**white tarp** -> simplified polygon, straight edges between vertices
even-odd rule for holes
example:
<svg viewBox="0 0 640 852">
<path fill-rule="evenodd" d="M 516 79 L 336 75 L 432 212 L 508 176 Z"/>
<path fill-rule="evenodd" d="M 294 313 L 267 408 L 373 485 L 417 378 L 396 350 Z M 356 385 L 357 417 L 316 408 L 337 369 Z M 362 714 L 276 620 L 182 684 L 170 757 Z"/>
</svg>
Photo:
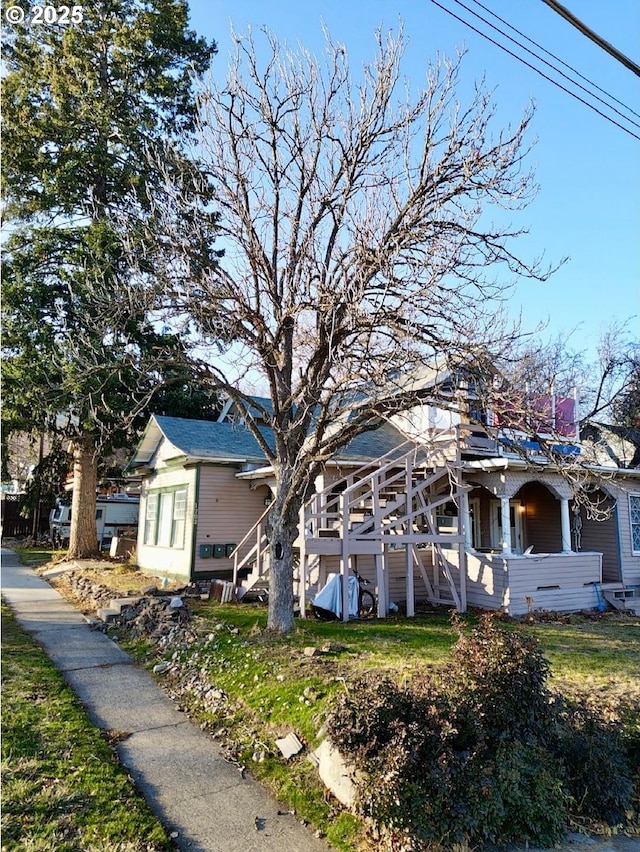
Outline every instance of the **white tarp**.
<svg viewBox="0 0 640 852">
<path fill-rule="evenodd" d="M 330 574 L 325 585 L 315 598 L 312 604 L 312 606 L 333 612 L 338 618 L 342 618 L 342 578 L 340 574 Z M 349 617 L 358 617 L 359 613 L 358 601 L 359 591 L 358 581 L 355 577 L 349 576 Z"/>
</svg>

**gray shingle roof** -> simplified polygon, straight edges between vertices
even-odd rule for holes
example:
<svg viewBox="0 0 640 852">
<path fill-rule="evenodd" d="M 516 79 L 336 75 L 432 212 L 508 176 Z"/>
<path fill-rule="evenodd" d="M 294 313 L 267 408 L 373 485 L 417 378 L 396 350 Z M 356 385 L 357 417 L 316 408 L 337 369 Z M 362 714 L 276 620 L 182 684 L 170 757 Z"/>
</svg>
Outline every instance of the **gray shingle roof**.
<svg viewBox="0 0 640 852">
<path fill-rule="evenodd" d="M 385 423 L 376 429 L 359 435 L 346 446 L 337 451 L 335 455 L 335 460 L 346 461 L 365 462 L 376 459 L 394 450 L 407 440 L 404 436 L 390 424 Z"/>
<path fill-rule="evenodd" d="M 264 454 L 251 432 L 241 424 L 187 419 L 163 416 L 155 416 L 155 421 L 167 440 L 187 456 L 194 458 L 213 460 L 237 459 L 239 461 L 264 461 Z M 259 429 L 271 447 L 273 447 L 273 436 L 267 427 Z"/>
<path fill-rule="evenodd" d="M 151 419 L 144 436 L 130 464 L 131 468 L 147 464 L 157 449 L 160 433 L 175 447 L 179 454 L 193 460 L 253 462 L 265 463 L 265 456 L 251 432 L 243 424 L 201 420 L 193 420 L 166 416 L 154 415 Z M 337 451 L 334 457 L 338 461 L 360 463 L 375 459 L 392 451 L 405 441 L 401 433 L 389 424 L 383 424 L 377 429 L 357 436 L 346 446 Z M 264 425 L 260 431 L 270 447 L 274 447 L 273 432 Z"/>
</svg>

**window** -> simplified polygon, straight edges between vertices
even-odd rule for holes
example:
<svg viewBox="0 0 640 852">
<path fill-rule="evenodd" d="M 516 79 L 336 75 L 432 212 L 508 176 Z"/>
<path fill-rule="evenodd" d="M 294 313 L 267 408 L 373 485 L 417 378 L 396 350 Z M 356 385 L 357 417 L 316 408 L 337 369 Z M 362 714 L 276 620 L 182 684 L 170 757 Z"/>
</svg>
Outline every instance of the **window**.
<svg viewBox="0 0 640 852">
<path fill-rule="evenodd" d="M 632 550 L 634 554 L 640 554 L 640 495 L 629 495 L 630 517 L 631 530 Z"/>
<path fill-rule="evenodd" d="M 182 549 L 184 545 L 186 523 L 187 489 L 182 487 L 177 489 L 157 491 L 148 494 L 146 508 L 144 538 L 144 544 L 161 547 Z"/>
<path fill-rule="evenodd" d="M 147 497 L 144 534 L 144 544 L 156 544 L 157 519 L 158 501 L 158 493 L 150 493 Z"/>
<path fill-rule="evenodd" d="M 184 538 L 186 515 L 187 492 L 186 489 L 180 489 L 174 493 L 173 516 L 171 543 L 171 547 L 182 548 L 184 545 Z"/>
</svg>

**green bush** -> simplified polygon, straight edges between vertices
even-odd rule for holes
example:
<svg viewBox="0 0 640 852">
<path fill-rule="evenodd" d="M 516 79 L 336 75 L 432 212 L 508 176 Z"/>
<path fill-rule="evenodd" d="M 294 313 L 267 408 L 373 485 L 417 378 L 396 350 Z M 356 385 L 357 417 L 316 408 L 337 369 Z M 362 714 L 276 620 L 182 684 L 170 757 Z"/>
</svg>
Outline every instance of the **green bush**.
<svg viewBox="0 0 640 852">
<path fill-rule="evenodd" d="M 482 735 L 489 745 L 497 746 L 501 742 L 515 740 L 525 742 L 547 737 L 553 729 L 553 716 L 550 691 L 546 688 L 549 666 L 536 639 L 502 627 L 494 616 L 484 615 L 467 636 L 459 630 L 459 638 L 453 651 L 452 663 L 445 676 L 443 686 L 452 701 L 463 711 L 481 725 Z"/>
<path fill-rule="evenodd" d="M 631 801 L 632 784 L 627 756 L 620 733 L 613 724 L 607 724 L 590 709 L 576 702 L 567 702 L 564 709 L 559 715 L 559 732 L 556 751 L 563 764 L 565 773 L 564 783 L 574 802 L 573 813 L 614 825 L 623 822 Z"/>
<path fill-rule="evenodd" d="M 550 846 L 562 836 L 569 812 L 618 823 L 631 797 L 631 785 L 620 738 L 594 715 L 556 699 L 546 687 L 548 666 L 536 642 L 485 616 L 468 636 L 460 634 L 449 669 L 438 678 L 425 673 L 402 686 L 372 673 L 353 684 L 338 698 L 327 724 L 328 734 L 340 750 L 359 770 L 359 809 L 376 827 L 380 848 L 426 850 L 432 843 L 529 841 Z"/>
</svg>

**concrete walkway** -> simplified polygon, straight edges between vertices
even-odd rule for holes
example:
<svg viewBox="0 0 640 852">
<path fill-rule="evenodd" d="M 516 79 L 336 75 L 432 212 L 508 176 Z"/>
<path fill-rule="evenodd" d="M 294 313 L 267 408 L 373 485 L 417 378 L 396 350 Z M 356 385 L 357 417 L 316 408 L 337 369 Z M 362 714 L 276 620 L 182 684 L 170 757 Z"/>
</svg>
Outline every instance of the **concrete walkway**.
<svg viewBox="0 0 640 852">
<path fill-rule="evenodd" d="M 20 565 L 14 552 L 2 548 L 2 594 L 21 625 L 35 638 L 64 676 L 97 728 L 128 734 L 116 747 L 121 761 L 167 830 L 178 833 L 177 846 L 190 852 L 328 852 L 329 846 L 304 827 L 294 815 L 278 815 L 279 806 L 255 780 L 243 779 L 237 769 L 224 760 L 214 742 L 175 708 L 152 677 L 102 633 L 90 629 L 83 615 L 31 569 Z"/>
</svg>

